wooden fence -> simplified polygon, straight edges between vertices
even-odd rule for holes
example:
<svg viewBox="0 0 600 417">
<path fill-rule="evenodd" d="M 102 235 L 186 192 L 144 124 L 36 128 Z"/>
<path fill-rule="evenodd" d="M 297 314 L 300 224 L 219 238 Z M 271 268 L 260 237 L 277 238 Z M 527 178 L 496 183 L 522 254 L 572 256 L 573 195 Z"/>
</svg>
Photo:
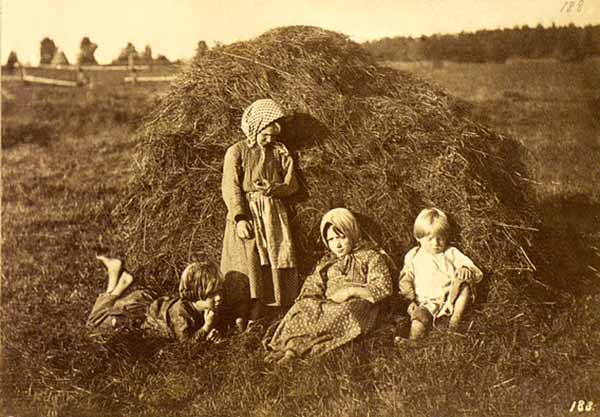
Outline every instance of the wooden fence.
<svg viewBox="0 0 600 417">
<path fill-rule="evenodd" d="M 151 82 L 170 82 L 178 78 L 174 75 L 140 75 L 139 72 L 151 71 L 151 67 L 146 65 L 141 66 L 55 66 L 43 65 L 38 67 L 30 67 L 20 66 L 16 68 L 18 75 L 3 75 L 1 80 L 8 81 L 20 80 L 25 83 L 52 85 L 66 87 L 82 87 L 90 84 L 91 77 L 89 76 L 93 72 L 101 72 L 108 71 L 113 72 L 120 71 L 124 72 L 127 71 L 128 75 L 120 77 L 121 82 L 137 84 Z M 76 80 L 71 80 L 55 78 L 64 72 L 71 73 L 76 72 Z M 38 75 L 45 70 L 53 72 L 61 73 L 57 75 L 46 76 L 46 74 Z M 39 73 L 33 76 L 31 72 Z M 119 79 L 118 73 L 116 73 L 117 80 Z"/>
</svg>

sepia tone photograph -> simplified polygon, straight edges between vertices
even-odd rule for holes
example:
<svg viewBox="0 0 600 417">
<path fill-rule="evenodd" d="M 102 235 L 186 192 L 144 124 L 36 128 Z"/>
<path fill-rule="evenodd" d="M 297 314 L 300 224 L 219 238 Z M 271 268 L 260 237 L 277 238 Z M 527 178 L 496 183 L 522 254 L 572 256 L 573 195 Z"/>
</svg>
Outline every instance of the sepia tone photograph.
<svg viewBox="0 0 600 417">
<path fill-rule="evenodd" d="M 92 2 L 69 0 L 1 0 L 0 5 L 1 100 L 0 417 L 288 417 L 525 417 L 600 416 L 600 34 L 600 0 L 131 0 Z"/>
</svg>

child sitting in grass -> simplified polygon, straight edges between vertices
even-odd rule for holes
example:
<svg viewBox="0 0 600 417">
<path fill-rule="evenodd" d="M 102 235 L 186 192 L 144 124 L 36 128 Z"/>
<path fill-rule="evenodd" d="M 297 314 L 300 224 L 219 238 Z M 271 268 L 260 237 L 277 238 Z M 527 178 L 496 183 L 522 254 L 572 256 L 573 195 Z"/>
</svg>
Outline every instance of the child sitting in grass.
<svg viewBox="0 0 600 417">
<path fill-rule="evenodd" d="M 466 308 L 473 295 L 473 286 L 482 280 L 483 273 L 471 260 L 455 247 L 448 245 L 450 233 L 450 225 L 446 214 L 437 208 L 429 208 L 421 211 L 415 220 L 413 234 L 419 245 L 409 251 L 405 257 L 403 269 L 400 274 L 399 290 L 401 295 L 409 301 L 408 312 L 411 319 L 409 338 L 413 340 L 424 337 L 430 329 L 435 318 L 450 314 L 449 328 L 455 330 L 459 324 Z M 403 339 L 396 337 L 397 342 Z"/>
<path fill-rule="evenodd" d="M 123 295 L 134 280 L 132 275 L 122 269 L 122 263 L 120 259 L 96 256 L 108 270 L 108 285 L 106 291 L 98 296 L 86 324 L 94 330 L 93 335 L 108 335 L 122 330 L 140 328 L 162 337 L 176 338 L 180 341 L 195 341 L 204 339 L 217 342 L 219 335 L 214 326 L 217 312 L 221 303 L 221 284 L 219 272 L 213 264 L 195 262 L 187 266 L 182 273 L 179 286 L 179 297 L 171 297 L 165 296 L 157 298 L 148 289 L 139 289 Z"/>
</svg>

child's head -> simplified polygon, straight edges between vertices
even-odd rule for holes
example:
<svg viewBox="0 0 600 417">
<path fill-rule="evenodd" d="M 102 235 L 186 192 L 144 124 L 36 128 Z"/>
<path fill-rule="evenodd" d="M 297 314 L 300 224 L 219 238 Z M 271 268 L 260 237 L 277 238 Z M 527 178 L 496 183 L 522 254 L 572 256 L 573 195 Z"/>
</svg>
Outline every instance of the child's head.
<svg viewBox="0 0 600 417">
<path fill-rule="evenodd" d="M 220 274 L 218 269 L 213 263 L 207 262 L 193 262 L 186 267 L 182 273 L 179 286 L 179 293 L 181 298 L 189 301 L 196 302 L 201 300 L 205 301 L 206 309 L 214 309 L 219 307 L 222 300 L 222 282 L 220 278 Z"/>
<path fill-rule="evenodd" d="M 342 257 L 351 252 L 360 239 L 361 233 L 358 223 L 354 215 L 348 210 L 344 208 L 336 208 L 326 213 L 321 222 L 321 234 L 324 244 L 338 257 Z"/>
<path fill-rule="evenodd" d="M 263 146 L 266 137 L 271 138 L 271 135 L 275 136 L 280 133 L 281 127 L 277 121 L 285 116 L 283 108 L 277 103 L 271 99 L 261 99 L 254 102 L 244 110 L 241 122 L 241 127 L 246 136 L 250 146 L 256 144 L 261 133 L 263 134 L 260 138 L 263 142 L 258 145 Z"/>
<path fill-rule="evenodd" d="M 256 140 L 259 146 L 264 147 L 268 145 L 272 142 L 277 140 L 278 137 L 281 132 L 281 125 L 277 122 L 273 122 L 267 126 L 261 131 L 257 135 Z"/>
<path fill-rule="evenodd" d="M 436 208 L 428 208 L 421 211 L 418 215 L 415 221 L 413 230 L 414 236 L 422 248 L 428 252 L 433 254 L 442 252 L 446 249 L 450 234 L 450 225 L 446 214 L 442 211 Z"/>
</svg>

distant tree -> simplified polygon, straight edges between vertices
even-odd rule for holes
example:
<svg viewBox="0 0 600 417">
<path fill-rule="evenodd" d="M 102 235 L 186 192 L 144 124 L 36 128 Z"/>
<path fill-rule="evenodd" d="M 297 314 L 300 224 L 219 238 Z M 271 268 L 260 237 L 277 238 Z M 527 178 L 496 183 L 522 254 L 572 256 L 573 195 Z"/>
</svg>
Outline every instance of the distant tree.
<svg viewBox="0 0 600 417">
<path fill-rule="evenodd" d="M 208 47 L 205 41 L 202 40 L 197 43 L 195 54 L 196 57 L 200 57 L 204 55 L 208 52 Z"/>
<path fill-rule="evenodd" d="M 547 29 L 541 25 L 531 28 L 527 25 L 517 26 L 511 29 L 493 30 L 480 30 L 474 33 L 466 33 L 426 36 L 415 39 L 401 37 L 387 38 L 366 42 L 363 46 L 378 60 L 419 60 L 426 59 L 439 62 L 445 60 L 464 62 L 503 62 L 510 57 L 533 58 L 555 57 L 562 60 L 579 60 L 589 56 L 600 55 L 600 25 L 589 25 L 583 28 L 571 24 L 565 27 L 557 27 L 554 23 Z"/>
<path fill-rule="evenodd" d="M 54 41 L 47 37 L 41 41 L 40 46 L 40 65 L 50 64 L 56 52 L 57 48 Z"/>
<path fill-rule="evenodd" d="M 94 56 L 94 54 L 98 46 L 94 43 L 90 41 L 89 37 L 84 37 L 81 41 L 80 46 L 80 50 L 78 54 L 77 60 L 78 64 L 83 65 L 96 65 L 98 64 Z"/>
<path fill-rule="evenodd" d="M 6 69 L 10 71 L 13 71 L 19 61 L 17 55 L 15 51 L 11 51 L 8 57 L 6 64 Z"/>
</svg>

